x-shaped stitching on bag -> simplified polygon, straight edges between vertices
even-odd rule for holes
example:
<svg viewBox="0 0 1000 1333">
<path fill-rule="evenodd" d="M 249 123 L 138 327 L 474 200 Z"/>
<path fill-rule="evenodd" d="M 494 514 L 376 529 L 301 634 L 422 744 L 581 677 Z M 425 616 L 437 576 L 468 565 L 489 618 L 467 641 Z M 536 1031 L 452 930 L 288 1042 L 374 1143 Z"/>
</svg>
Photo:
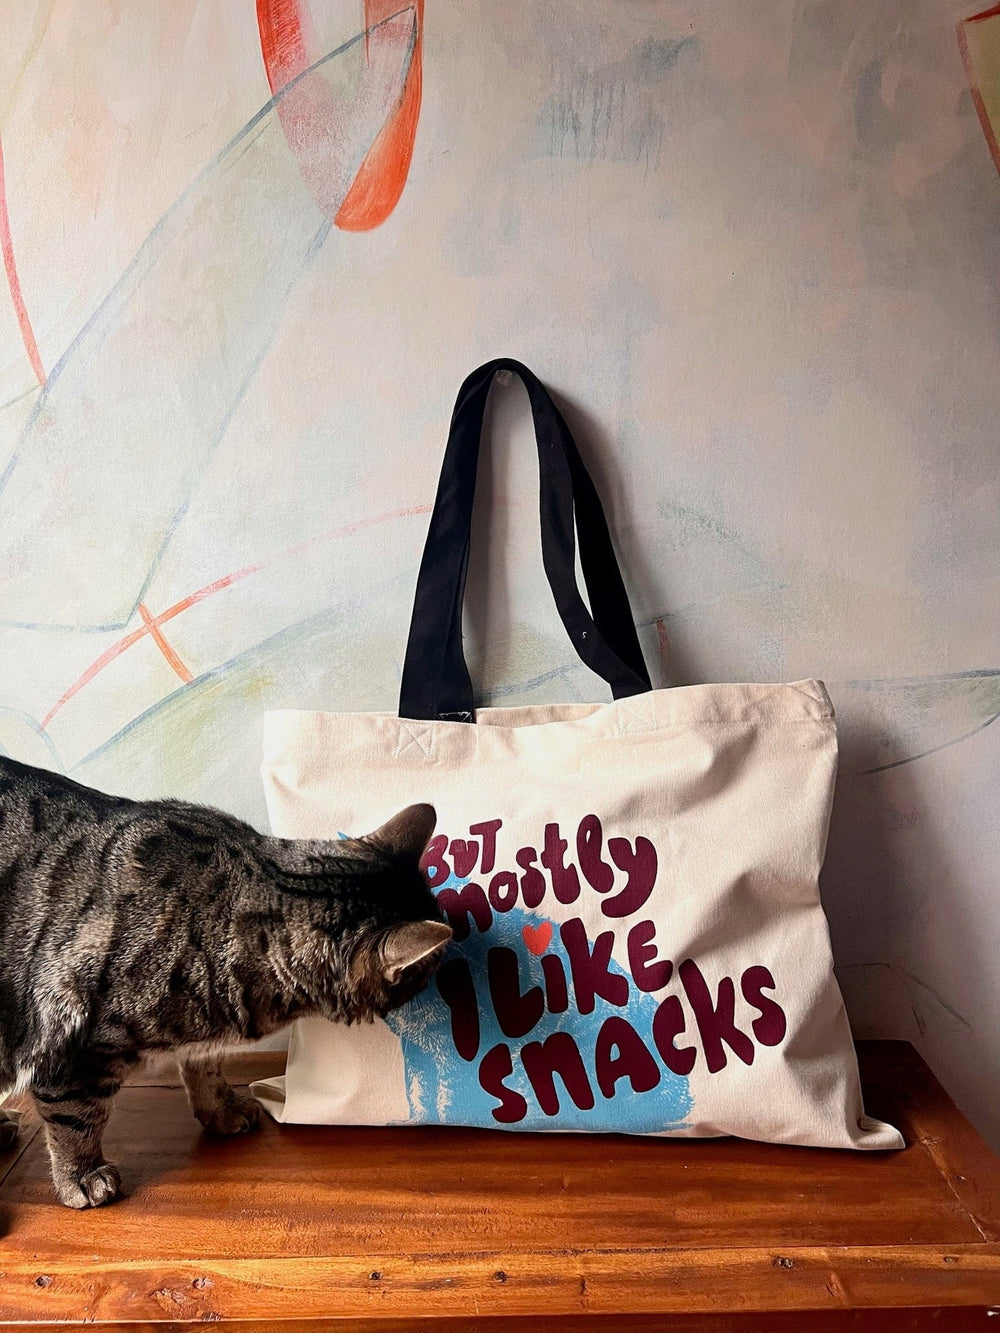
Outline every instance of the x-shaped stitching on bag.
<svg viewBox="0 0 1000 1333">
<path fill-rule="evenodd" d="M 617 705 L 619 715 L 618 728 L 619 735 L 655 729 L 655 722 L 651 701 L 643 700 L 639 701 L 634 699 L 627 701 L 619 699 Z"/>
<path fill-rule="evenodd" d="M 401 731 L 400 740 L 396 750 L 396 757 L 402 757 L 411 746 L 416 746 L 427 760 L 431 757 L 431 750 L 433 743 L 433 737 L 430 725 L 418 729 L 401 720 L 400 725 Z M 403 739 L 403 732 L 408 738 L 404 743 Z"/>
</svg>

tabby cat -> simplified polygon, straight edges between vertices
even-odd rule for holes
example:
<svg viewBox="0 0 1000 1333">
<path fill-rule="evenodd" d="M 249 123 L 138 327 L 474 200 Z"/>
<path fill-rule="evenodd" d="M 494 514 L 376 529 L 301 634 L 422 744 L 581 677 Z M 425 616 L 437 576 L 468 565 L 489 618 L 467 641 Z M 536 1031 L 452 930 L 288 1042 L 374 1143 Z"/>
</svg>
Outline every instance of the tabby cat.
<svg viewBox="0 0 1000 1333">
<path fill-rule="evenodd" d="M 238 1134 L 257 1125 L 261 1108 L 247 1093 L 231 1089 L 222 1076 L 219 1052 L 226 1044 L 262 1037 L 300 1016 L 314 1014 L 339 1021 L 373 1020 L 412 998 L 428 981 L 451 935 L 418 863 L 434 828 L 435 812 L 429 805 L 410 806 L 368 837 L 338 841 L 291 841 L 265 836 L 229 814 L 175 801 L 133 801 L 98 792 L 51 773 L 0 757 L 0 1092 L 28 1088 L 45 1125 L 55 1191 L 63 1204 L 78 1209 L 110 1202 L 120 1193 L 119 1171 L 102 1156 L 101 1137 L 116 1090 L 146 1052 L 175 1050 L 193 1112 L 208 1131 Z M 0 1147 L 10 1146 L 17 1134 L 17 1116 L 0 1108 Z"/>
</svg>

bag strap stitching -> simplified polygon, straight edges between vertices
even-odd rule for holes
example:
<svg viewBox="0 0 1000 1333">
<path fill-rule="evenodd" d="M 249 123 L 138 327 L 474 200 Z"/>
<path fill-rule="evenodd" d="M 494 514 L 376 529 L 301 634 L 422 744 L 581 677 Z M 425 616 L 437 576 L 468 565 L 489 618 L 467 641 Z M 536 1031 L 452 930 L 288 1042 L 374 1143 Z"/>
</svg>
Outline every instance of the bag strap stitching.
<svg viewBox="0 0 1000 1333">
<path fill-rule="evenodd" d="M 427 726 L 419 729 L 400 719 L 400 732 L 406 734 L 408 738 L 405 743 L 397 744 L 396 757 L 402 757 L 411 746 L 416 746 L 425 759 L 430 759 L 433 746 L 433 733 L 431 727 Z M 424 742 L 429 738 L 429 743 L 425 746 Z M 402 742 L 402 733 L 399 740 Z"/>
</svg>

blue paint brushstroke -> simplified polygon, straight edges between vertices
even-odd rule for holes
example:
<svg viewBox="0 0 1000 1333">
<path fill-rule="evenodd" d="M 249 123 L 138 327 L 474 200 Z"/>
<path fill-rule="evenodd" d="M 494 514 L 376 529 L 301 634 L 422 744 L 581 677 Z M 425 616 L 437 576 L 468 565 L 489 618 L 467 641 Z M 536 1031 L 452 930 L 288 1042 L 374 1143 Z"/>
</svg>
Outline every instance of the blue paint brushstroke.
<svg viewBox="0 0 1000 1333">
<path fill-rule="evenodd" d="M 610 1005 L 598 996 L 593 1014 L 583 1015 L 575 1011 L 569 959 L 560 941 L 556 922 L 547 952 L 560 958 L 570 986 L 570 1007 L 565 1014 L 544 1013 L 536 1028 L 520 1040 L 510 1040 L 500 1031 L 489 995 L 486 974 L 486 954 L 489 947 L 506 946 L 518 954 L 523 988 L 544 984 L 541 960 L 525 948 L 523 926 L 538 926 L 547 918 L 516 908 L 495 915 L 489 932 L 473 931 L 467 939 L 449 944 L 444 961 L 464 957 L 472 974 L 479 1004 L 481 1037 L 478 1058 L 469 1064 L 458 1055 L 452 1038 L 450 1012 L 434 982 L 410 1003 L 388 1015 L 386 1022 L 401 1040 L 411 1123 L 458 1125 L 522 1131 L 569 1131 L 651 1133 L 683 1127 L 694 1103 L 687 1079 L 666 1069 L 656 1056 L 651 1024 L 659 1003 L 653 996 L 637 993 L 628 974 L 612 961 L 609 971 L 629 979 L 630 997 L 627 1008 Z M 559 1113 L 551 1118 L 541 1110 L 519 1058 L 520 1047 L 558 1032 L 570 1032 L 578 1045 L 596 1101 L 592 1110 L 579 1110 L 557 1077 Z M 603 1021 L 612 1014 L 626 1018 L 647 1046 L 662 1074 L 658 1086 L 648 1092 L 635 1094 L 627 1078 L 617 1081 L 613 1098 L 604 1098 L 594 1072 L 594 1046 Z M 501 1041 L 510 1047 L 515 1072 L 504 1083 L 525 1098 L 529 1110 L 522 1121 L 501 1126 L 491 1115 L 498 1101 L 479 1086 L 477 1065 L 484 1054 Z M 438 891 L 468 883 L 452 875 L 434 890 Z"/>
</svg>

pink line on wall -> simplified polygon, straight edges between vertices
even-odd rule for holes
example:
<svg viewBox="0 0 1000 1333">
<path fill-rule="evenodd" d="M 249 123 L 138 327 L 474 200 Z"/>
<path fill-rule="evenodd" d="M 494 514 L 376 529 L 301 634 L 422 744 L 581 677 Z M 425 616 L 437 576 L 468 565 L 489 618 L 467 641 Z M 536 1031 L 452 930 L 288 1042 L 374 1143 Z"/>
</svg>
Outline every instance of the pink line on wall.
<svg viewBox="0 0 1000 1333">
<path fill-rule="evenodd" d="M 64 706 L 106 667 L 147 635 L 151 636 L 186 683 L 193 679 L 192 674 L 159 632 L 161 626 L 201 601 L 248 577 L 316 546 L 392 520 L 429 513 L 432 505 L 422 504 L 408 507 L 362 519 L 294 545 L 288 548 L 266 564 L 249 565 L 203 586 L 154 617 L 143 604 L 138 609 L 144 622 L 142 626 L 130 632 L 100 655 L 62 695 L 41 721 L 40 728 L 44 730 Z"/>
<path fill-rule="evenodd" d="M 670 646 L 669 637 L 663 617 L 658 617 L 655 621 L 660 659 L 663 666 L 667 667 L 670 656 Z"/>
<path fill-rule="evenodd" d="M 6 189 L 2 142 L 0 142 L 0 244 L 11 298 L 19 326 L 22 340 L 32 368 L 40 385 L 44 386 L 47 379 L 33 330 L 24 301 L 16 265 L 11 235 Z"/>
<path fill-rule="evenodd" d="M 201 600 L 259 570 L 263 566 L 249 566 L 204 586 L 159 615 L 145 619 L 142 627 L 130 632 L 99 656 L 67 690 L 41 721 L 40 726 L 43 731 L 65 704 L 107 666 L 124 652 L 163 624 Z"/>
</svg>

